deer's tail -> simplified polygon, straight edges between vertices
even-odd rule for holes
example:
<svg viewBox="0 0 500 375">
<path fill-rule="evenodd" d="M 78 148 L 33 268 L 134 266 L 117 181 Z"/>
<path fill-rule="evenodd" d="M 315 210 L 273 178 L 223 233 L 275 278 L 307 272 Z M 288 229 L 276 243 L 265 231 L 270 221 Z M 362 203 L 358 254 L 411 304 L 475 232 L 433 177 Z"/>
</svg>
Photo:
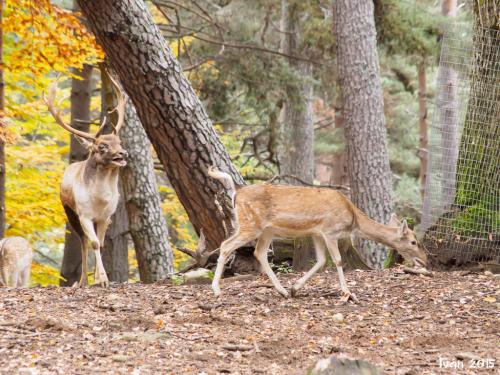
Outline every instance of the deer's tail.
<svg viewBox="0 0 500 375">
<path fill-rule="evenodd" d="M 236 187 L 233 178 L 227 173 L 220 171 L 214 167 L 209 167 L 208 170 L 208 175 L 211 177 L 220 181 L 226 189 L 229 196 L 232 202 L 233 208 L 234 208 L 236 192 Z"/>
</svg>

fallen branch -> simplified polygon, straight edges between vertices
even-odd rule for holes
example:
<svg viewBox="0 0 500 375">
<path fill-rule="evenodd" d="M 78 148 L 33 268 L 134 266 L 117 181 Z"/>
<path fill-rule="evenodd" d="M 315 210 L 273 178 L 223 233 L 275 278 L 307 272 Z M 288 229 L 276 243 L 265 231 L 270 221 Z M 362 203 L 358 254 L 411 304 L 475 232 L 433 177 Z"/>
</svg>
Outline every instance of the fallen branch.
<svg viewBox="0 0 500 375">
<path fill-rule="evenodd" d="M 245 345 L 231 344 L 227 344 L 222 346 L 223 349 L 231 351 L 249 351 L 255 348 L 251 345 Z"/>
<path fill-rule="evenodd" d="M 416 269 L 417 268 L 404 267 L 403 270 L 404 273 L 411 274 L 422 275 L 432 277 L 433 275 L 434 274 L 430 271 L 424 268 L 420 268 Z"/>
</svg>

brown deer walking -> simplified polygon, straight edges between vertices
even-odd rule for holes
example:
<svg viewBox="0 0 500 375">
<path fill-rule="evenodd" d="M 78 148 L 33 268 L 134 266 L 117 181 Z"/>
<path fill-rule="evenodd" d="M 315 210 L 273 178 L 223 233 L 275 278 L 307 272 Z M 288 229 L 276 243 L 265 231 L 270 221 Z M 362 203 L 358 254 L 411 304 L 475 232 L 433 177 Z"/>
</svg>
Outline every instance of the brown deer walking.
<svg viewBox="0 0 500 375">
<path fill-rule="evenodd" d="M 274 237 L 313 237 L 317 262 L 310 270 L 293 285 L 290 294 L 295 295 L 314 274 L 325 265 L 327 249 L 338 271 L 341 291 L 348 297 L 357 298 L 350 293 L 344 276 L 341 257 L 337 243 L 338 239 L 355 235 L 384 244 L 396 250 L 410 263 L 420 266 L 425 266 L 427 262 L 427 254 L 419 245 L 414 232 L 408 228 L 406 221 L 401 222 L 393 215 L 390 225 L 380 224 L 368 217 L 342 194 L 334 190 L 323 188 L 289 186 L 265 184 L 236 187 L 230 175 L 209 167 L 208 174 L 212 177 L 221 181 L 228 190 L 233 202 L 236 232 L 221 244 L 219 257 L 212 285 L 213 292 L 218 297 L 221 292 L 219 284 L 227 258 L 238 248 L 253 240 L 258 239 L 254 254 L 264 271 L 280 294 L 288 298 L 289 293 L 282 286 L 268 263 L 267 251 Z"/>
<path fill-rule="evenodd" d="M 122 148 L 119 133 L 124 121 L 125 97 L 119 84 L 111 77 L 118 99 L 116 110 L 118 114 L 117 123 L 112 134 L 101 135 L 105 122 L 105 120 L 95 135 L 74 129 L 63 121 L 60 114 L 60 109 L 54 106 L 54 102 L 56 91 L 55 85 L 51 86 L 48 96 L 44 98 L 49 110 L 59 125 L 76 136 L 89 152 L 89 156 L 87 160 L 69 165 L 65 171 L 61 187 L 60 196 L 69 222 L 81 240 L 82 262 L 82 272 L 78 286 L 87 285 L 87 252 L 90 247 L 95 253 L 95 283 L 108 287 L 109 282 L 102 262 L 101 253 L 105 235 L 111 216 L 115 211 L 119 200 L 118 182 L 119 176 L 119 168 L 126 165 L 127 152 Z"/>
</svg>

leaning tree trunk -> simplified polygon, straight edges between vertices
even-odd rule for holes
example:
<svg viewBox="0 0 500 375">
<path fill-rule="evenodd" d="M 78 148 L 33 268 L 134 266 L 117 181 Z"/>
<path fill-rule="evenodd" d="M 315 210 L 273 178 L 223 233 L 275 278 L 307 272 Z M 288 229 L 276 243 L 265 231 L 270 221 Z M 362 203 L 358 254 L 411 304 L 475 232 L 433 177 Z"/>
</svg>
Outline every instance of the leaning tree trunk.
<svg viewBox="0 0 500 375">
<path fill-rule="evenodd" d="M 156 177 L 154 171 L 154 164 L 151 152 L 151 145 L 137 115 L 134 106 L 129 103 L 126 108 L 125 123 L 120 133 L 123 146 L 129 153 L 128 163 L 121 173 L 121 180 L 123 188 L 123 195 L 129 220 L 129 230 L 134 243 L 136 255 L 138 261 L 140 278 L 142 282 L 149 283 L 164 279 L 173 273 L 173 257 L 170 245 L 167 224 L 161 209 L 161 203 L 156 183 Z"/>
<path fill-rule="evenodd" d="M 113 1 L 99 0 L 89 1 L 79 0 L 82 11 L 100 43 L 104 49 L 111 65 L 116 71 L 124 87 L 136 109 L 142 124 L 149 138 L 152 143 L 169 179 L 197 232 L 203 229 L 207 239 L 207 249 L 216 249 L 226 236 L 225 226 L 229 231 L 231 212 L 231 202 L 228 198 L 221 202 L 223 211 L 218 210 L 215 200 L 216 194 L 224 189 L 222 185 L 209 177 L 206 172 L 209 165 L 215 165 L 232 175 L 238 185 L 245 183 L 231 163 L 228 154 L 219 139 L 200 101 L 154 22 L 145 2 L 138 0 L 119 0 Z"/>
<path fill-rule="evenodd" d="M 442 182 L 441 204 L 444 211 L 448 210 L 455 197 L 456 175 L 456 169 L 458 154 L 458 73 L 451 64 L 444 62 L 441 67 L 438 82 L 439 83 L 438 90 L 438 103 L 439 123 L 441 124 L 443 136 L 441 140 L 442 155 L 442 169 L 443 173 Z M 446 17 L 456 17 L 457 0 L 442 0 L 442 15 Z"/>
<path fill-rule="evenodd" d="M 89 132 L 90 122 L 90 102 L 92 94 L 92 84 L 91 80 L 93 67 L 90 65 L 84 65 L 83 70 L 74 72 L 75 75 L 79 75 L 81 79 L 72 78 L 71 97 L 71 127 L 85 132 Z M 66 227 L 65 244 L 60 274 L 65 279 L 60 281 L 60 286 L 71 286 L 80 279 L 81 271 L 81 245 L 79 236 L 74 231 L 72 227 L 67 222 Z M 71 134 L 70 141 L 69 164 L 85 160 L 88 155 L 87 151 L 75 137 Z"/>
<path fill-rule="evenodd" d="M 286 175 L 293 175 L 308 183 L 312 183 L 314 176 L 314 137 L 312 100 L 313 93 L 312 80 L 312 66 L 311 62 L 289 58 L 288 63 L 297 78 L 297 84 L 286 86 L 286 99 L 283 107 L 281 144 L 279 156 L 280 173 Z M 295 55 L 299 53 L 299 14 L 296 0 L 281 0 L 281 28 L 282 32 L 281 45 L 281 51 L 288 55 Z M 302 271 L 310 268 L 310 264 L 314 259 L 314 253 L 311 239 L 296 239 L 294 245 L 293 266 L 295 270 Z M 290 184 L 301 184 L 297 179 L 289 178 L 284 180 Z"/>
<path fill-rule="evenodd" d="M 361 0 L 336 0 L 333 7 L 339 77 L 344 102 L 345 130 L 347 153 L 347 167 L 349 175 L 352 201 L 371 217 L 380 222 L 388 222 L 392 209 L 392 188 L 388 154 L 378 56 L 377 52 L 373 2 Z M 387 257 L 387 251 L 383 246 L 365 241 L 356 245 L 370 267 L 382 268 Z"/>
<path fill-rule="evenodd" d="M 123 190 L 119 182 L 120 199 L 116 211 L 111 217 L 111 223 L 106 232 L 103 247 L 102 258 L 104 267 L 107 275 L 110 281 L 121 282 L 127 282 L 129 277 L 128 252 L 128 219 L 127 212 L 123 198 Z M 112 124 L 116 124 L 118 118 L 116 111 L 108 115 L 116 106 L 116 99 L 112 84 L 106 71 L 106 64 L 102 63 L 100 67 L 101 73 L 101 116 L 108 114 L 107 119 L 107 123 L 103 131 L 104 135 L 113 131 Z"/>
</svg>

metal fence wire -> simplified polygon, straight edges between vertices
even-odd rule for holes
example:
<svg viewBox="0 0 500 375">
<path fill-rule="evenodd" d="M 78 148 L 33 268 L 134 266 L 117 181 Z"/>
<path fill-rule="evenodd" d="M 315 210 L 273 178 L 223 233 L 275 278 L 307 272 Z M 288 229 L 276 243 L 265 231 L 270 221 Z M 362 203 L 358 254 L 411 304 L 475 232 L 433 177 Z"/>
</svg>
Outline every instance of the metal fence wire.
<svg viewBox="0 0 500 375">
<path fill-rule="evenodd" d="M 429 133 L 429 159 L 421 229 L 424 244 L 430 252 L 436 254 L 441 261 L 463 263 L 470 261 L 490 261 L 500 264 L 500 32 L 496 30 L 459 24 L 447 26 L 442 39 L 435 107 Z"/>
</svg>

